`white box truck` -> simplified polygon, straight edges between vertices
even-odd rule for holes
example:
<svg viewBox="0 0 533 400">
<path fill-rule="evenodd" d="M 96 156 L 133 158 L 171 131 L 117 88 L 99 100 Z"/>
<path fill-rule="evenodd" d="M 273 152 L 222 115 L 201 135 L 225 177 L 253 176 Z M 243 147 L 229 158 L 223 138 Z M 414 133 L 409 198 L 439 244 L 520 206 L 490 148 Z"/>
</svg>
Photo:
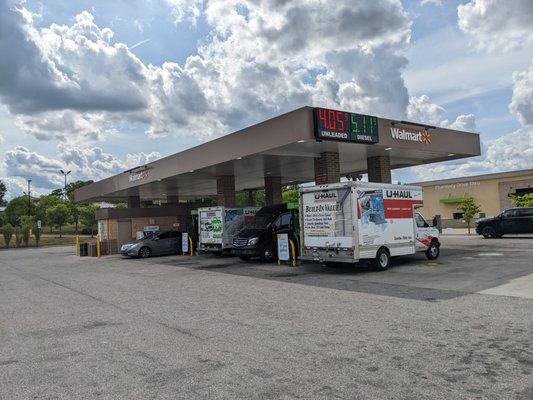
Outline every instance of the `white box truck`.
<svg viewBox="0 0 533 400">
<path fill-rule="evenodd" d="M 422 187 L 379 183 L 351 182 L 321 185 L 300 189 L 300 211 L 301 259 L 329 263 L 353 263 L 363 259 L 371 259 L 378 270 L 384 270 L 390 267 L 391 257 L 412 254 L 416 252 L 425 252 L 427 259 L 436 259 L 440 252 L 439 234 L 437 229 L 430 226 L 415 209 L 423 205 Z"/>
<path fill-rule="evenodd" d="M 215 254 L 220 254 L 225 251 L 230 251 L 232 247 L 233 237 L 244 227 L 246 222 L 252 219 L 258 209 L 254 207 L 238 208 L 228 208 L 221 206 L 215 207 L 198 208 L 198 221 L 199 237 L 198 250 L 204 252 L 212 252 Z"/>
</svg>

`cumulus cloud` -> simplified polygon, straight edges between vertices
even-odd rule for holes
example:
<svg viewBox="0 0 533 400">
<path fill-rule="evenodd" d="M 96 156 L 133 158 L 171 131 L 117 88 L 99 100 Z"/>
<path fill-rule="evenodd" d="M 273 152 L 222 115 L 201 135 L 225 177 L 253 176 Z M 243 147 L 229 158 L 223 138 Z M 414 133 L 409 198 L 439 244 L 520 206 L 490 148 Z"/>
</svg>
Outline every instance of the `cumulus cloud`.
<svg viewBox="0 0 533 400">
<path fill-rule="evenodd" d="M 533 168 L 533 130 L 520 129 L 495 139 L 487 141 L 482 145 L 482 153 L 479 157 L 463 160 L 456 160 L 443 163 L 413 167 L 410 170 L 422 180 L 433 179 L 442 179 L 454 177 L 458 177 L 496 172 Z"/>
<path fill-rule="evenodd" d="M 97 139 L 105 135 L 105 130 L 99 129 L 99 114 L 107 119 L 118 118 L 146 125 L 146 133 L 153 138 L 175 133 L 210 138 L 306 104 L 334 107 L 394 117 L 404 117 L 408 94 L 401 73 L 407 62 L 403 54 L 410 35 L 410 23 L 400 2 L 393 0 L 337 1 L 334 7 L 324 7 L 323 1 L 233 0 L 221 1 L 199 0 L 168 0 L 178 21 L 194 21 L 201 16 L 212 30 L 207 40 L 182 64 L 167 62 L 157 66 L 143 64 L 125 44 L 114 42 L 111 29 L 97 27 L 91 14 L 85 11 L 77 15 L 72 26 L 53 24 L 47 28 L 37 28 L 31 15 L 19 0 L 8 0 L 0 3 L 0 52 L 4 55 L 0 60 L 0 97 L 12 113 L 19 115 L 20 128 L 40 139 L 65 138 L 67 134 Z"/>
<path fill-rule="evenodd" d="M 82 147 L 60 144 L 57 148 L 58 154 L 57 158 L 49 158 L 22 146 L 18 146 L 5 153 L 4 167 L 5 173 L 13 184 L 13 190 L 17 190 L 17 182 L 23 182 L 27 179 L 32 179 L 32 183 L 35 187 L 48 190 L 61 187 L 63 183 L 63 177 L 59 174 L 59 170 L 64 169 L 72 170 L 72 179 L 94 180 L 102 179 L 106 177 L 161 158 L 161 154 L 157 152 L 127 154 L 123 160 L 103 151 L 100 147 Z"/>
<path fill-rule="evenodd" d="M 442 6 L 442 0 L 421 0 L 420 3 L 421 6 L 424 6 L 430 4 L 437 6 Z"/>
<path fill-rule="evenodd" d="M 458 6 L 458 22 L 460 29 L 474 38 L 480 48 L 498 52 L 507 51 L 519 48 L 527 48 L 533 45 L 533 31 L 531 27 L 533 19 L 533 2 L 530 0 L 514 0 L 510 1 L 492 0 L 472 0 L 467 3 Z"/>
<path fill-rule="evenodd" d="M 426 123 L 430 125 L 434 125 L 452 129 L 473 132 L 476 130 L 475 116 L 472 114 L 464 115 L 464 114 L 457 116 L 456 120 L 451 122 L 447 119 L 444 118 L 446 110 L 441 106 L 431 102 L 429 97 L 425 95 L 418 96 L 420 97 L 414 96 L 410 97 L 407 109 L 407 115 L 408 119 L 414 122 Z"/>
<path fill-rule="evenodd" d="M 15 117 L 15 124 L 22 130 L 32 135 L 40 140 L 53 140 L 73 142 L 90 140 L 88 141 L 94 141 L 101 140 L 106 132 L 111 132 L 112 130 L 104 114 L 96 113 L 81 113 L 68 110 L 63 111 L 49 111 L 30 115 L 20 114 Z M 77 134 L 72 135 L 73 131 Z"/>
<path fill-rule="evenodd" d="M 528 70 L 522 72 L 518 72 L 513 75 L 513 82 L 514 80 L 513 88 L 512 101 L 509 106 L 509 109 L 516 114 L 520 122 L 524 125 L 529 126 L 533 125 L 533 58 Z"/>
<path fill-rule="evenodd" d="M 2 100 L 13 113 L 31 113 L 43 111 L 72 109 L 84 111 L 104 110 L 115 111 L 139 110 L 147 106 L 143 91 L 145 82 L 144 65 L 130 52 L 125 44 L 112 42 L 113 32 L 107 28 L 101 29 L 95 25 L 92 15 L 85 11 L 77 15 L 72 26 L 52 24 L 49 28 L 39 29 L 35 28 L 32 14 L 21 5 L 19 1 L 5 0 L 0 3 L 0 52 L 2 56 L 0 60 L 0 95 Z"/>
<path fill-rule="evenodd" d="M 22 146 L 18 146 L 13 149 L 5 153 L 5 157 L 4 164 L 7 175 L 11 177 L 23 177 L 27 179 L 32 179 L 33 184 L 38 187 L 49 189 L 57 187 L 61 185 L 61 179 L 58 173 L 58 171 L 66 166 L 58 160 L 45 157 Z"/>
</svg>

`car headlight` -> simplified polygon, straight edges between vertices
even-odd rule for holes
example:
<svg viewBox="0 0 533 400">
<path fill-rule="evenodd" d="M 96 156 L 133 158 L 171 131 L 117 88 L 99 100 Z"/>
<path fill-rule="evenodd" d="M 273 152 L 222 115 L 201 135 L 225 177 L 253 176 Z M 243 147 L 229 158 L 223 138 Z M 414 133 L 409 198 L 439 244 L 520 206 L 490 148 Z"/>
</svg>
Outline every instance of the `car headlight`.
<svg viewBox="0 0 533 400">
<path fill-rule="evenodd" d="M 253 237 L 248 240 L 248 245 L 251 246 L 255 245 L 259 241 L 259 237 Z"/>
</svg>

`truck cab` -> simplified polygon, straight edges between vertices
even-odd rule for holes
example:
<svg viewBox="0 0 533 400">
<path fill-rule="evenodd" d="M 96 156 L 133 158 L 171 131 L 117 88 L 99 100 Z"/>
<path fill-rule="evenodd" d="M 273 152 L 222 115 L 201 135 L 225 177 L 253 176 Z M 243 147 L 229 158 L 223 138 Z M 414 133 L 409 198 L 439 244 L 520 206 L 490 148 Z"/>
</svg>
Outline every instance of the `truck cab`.
<svg viewBox="0 0 533 400">
<path fill-rule="evenodd" d="M 271 262 L 277 259 L 277 235 L 281 233 L 289 233 L 289 238 L 298 243 L 298 210 L 294 209 L 288 209 L 286 204 L 276 204 L 278 205 L 267 206 L 260 209 L 251 221 L 233 238 L 233 253 L 246 261 L 252 258 L 258 258 L 263 262 Z"/>
</svg>

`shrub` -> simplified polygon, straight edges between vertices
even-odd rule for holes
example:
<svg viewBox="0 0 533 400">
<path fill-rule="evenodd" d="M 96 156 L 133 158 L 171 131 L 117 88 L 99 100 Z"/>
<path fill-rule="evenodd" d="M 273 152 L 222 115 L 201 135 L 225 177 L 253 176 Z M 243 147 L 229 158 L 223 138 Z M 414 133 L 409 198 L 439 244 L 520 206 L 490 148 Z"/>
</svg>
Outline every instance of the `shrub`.
<svg viewBox="0 0 533 400">
<path fill-rule="evenodd" d="M 5 243 L 5 247 L 8 248 L 9 248 L 10 242 L 12 238 L 14 229 L 12 225 L 9 223 L 7 223 L 7 224 L 3 226 L 2 231 Z"/>
<path fill-rule="evenodd" d="M 22 241 L 21 228 L 17 226 L 14 229 L 15 241 L 16 247 L 20 247 Z"/>
<path fill-rule="evenodd" d="M 34 224 L 34 217 L 29 215 L 24 215 L 20 217 L 22 239 L 26 247 L 28 246 L 29 241 L 31 233 L 31 229 L 33 228 Z"/>
</svg>

